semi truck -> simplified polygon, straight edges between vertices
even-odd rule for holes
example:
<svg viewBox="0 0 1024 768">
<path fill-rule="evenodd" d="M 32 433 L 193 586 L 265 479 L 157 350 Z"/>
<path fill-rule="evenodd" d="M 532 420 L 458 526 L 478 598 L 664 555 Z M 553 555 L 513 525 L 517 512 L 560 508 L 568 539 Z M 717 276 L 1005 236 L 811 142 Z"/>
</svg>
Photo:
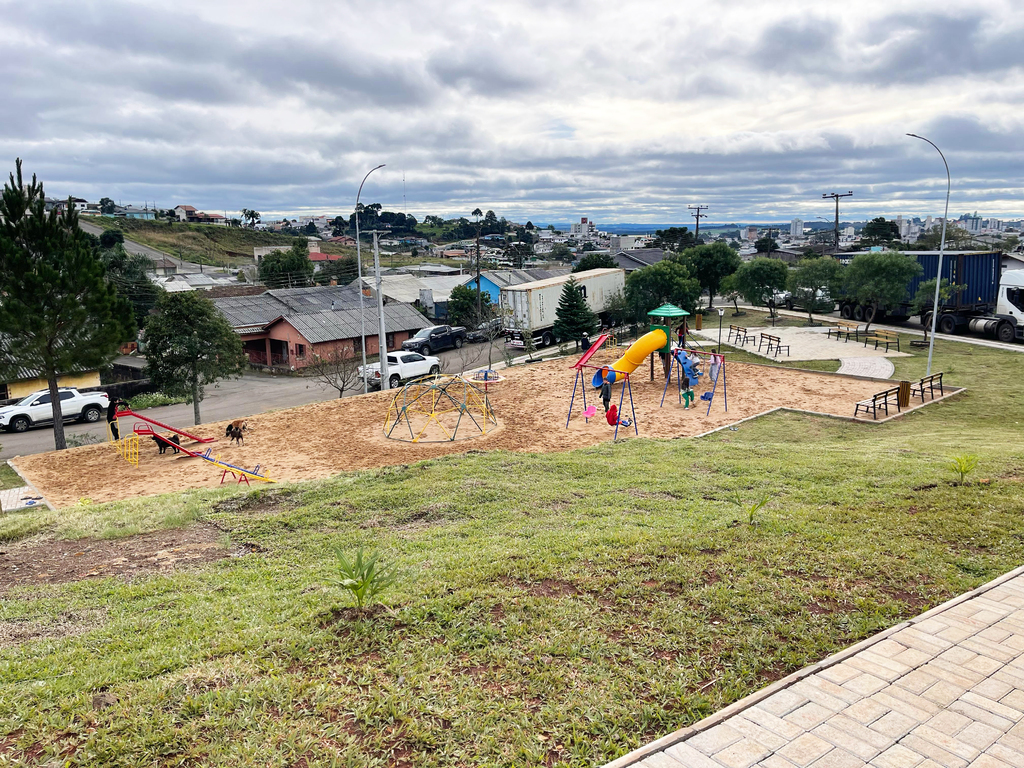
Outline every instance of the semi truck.
<svg viewBox="0 0 1024 768">
<path fill-rule="evenodd" d="M 977 252 L 954 251 L 943 254 L 942 280 L 964 288 L 940 303 L 936 329 L 940 332 L 949 334 L 966 331 L 1007 342 L 1024 340 L 1024 270 L 1002 270 L 1002 253 L 997 251 Z M 879 322 L 885 317 L 897 321 L 907 320 L 912 314 L 911 304 L 922 282 L 934 279 L 938 267 L 939 251 L 906 252 L 916 258 L 923 269 L 922 273 L 908 283 L 905 301 L 897 305 L 881 307 L 875 317 L 869 317 L 872 309 L 847 298 L 840 299 L 839 308 L 842 318 L 863 321 Z M 931 328 L 932 311 L 928 310 L 921 314 L 922 326 Z M 857 253 L 842 254 L 844 261 L 852 259 Z"/>
<path fill-rule="evenodd" d="M 613 296 L 623 292 L 625 284 L 625 273 L 623 269 L 609 268 L 600 268 L 502 288 L 499 299 L 502 317 L 506 319 L 506 344 L 513 347 L 526 347 L 527 334 L 535 346 L 549 346 L 557 341 L 553 329 L 559 300 L 566 283 L 573 278 L 580 287 L 590 309 L 600 316 L 605 312 Z"/>
</svg>

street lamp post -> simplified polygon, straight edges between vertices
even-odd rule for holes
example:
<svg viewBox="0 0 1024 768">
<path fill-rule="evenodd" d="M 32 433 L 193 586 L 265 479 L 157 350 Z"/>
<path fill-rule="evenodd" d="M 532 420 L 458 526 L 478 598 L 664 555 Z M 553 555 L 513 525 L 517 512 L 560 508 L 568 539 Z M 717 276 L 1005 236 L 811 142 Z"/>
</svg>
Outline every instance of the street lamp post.
<svg viewBox="0 0 1024 768">
<path fill-rule="evenodd" d="M 718 308 L 719 322 L 718 347 L 718 353 L 721 354 L 721 347 L 722 325 L 723 319 L 725 312 L 724 308 Z"/>
<path fill-rule="evenodd" d="M 926 142 L 936 149 L 943 161 L 947 175 L 947 192 L 941 234 L 938 264 L 931 322 L 926 376 L 931 374 L 934 345 L 934 339 L 938 314 L 945 240 L 951 184 L 951 179 L 948 164 L 941 150 L 931 140 L 908 132 L 909 137 L 916 138 Z"/>
<path fill-rule="evenodd" d="M 358 189 L 355 212 L 355 226 L 356 232 L 359 302 L 361 326 L 361 347 L 364 393 L 368 393 L 368 376 L 366 362 L 365 341 L 366 337 L 365 330 L 365 319 L 363 295 L 363 282 L 360 241 L 359 222 L 359 202 L 362 188 L 367 178 L 375 171 L 386 166 L 381 164 L 369 171 L 364 177 Z"/>
</svg>

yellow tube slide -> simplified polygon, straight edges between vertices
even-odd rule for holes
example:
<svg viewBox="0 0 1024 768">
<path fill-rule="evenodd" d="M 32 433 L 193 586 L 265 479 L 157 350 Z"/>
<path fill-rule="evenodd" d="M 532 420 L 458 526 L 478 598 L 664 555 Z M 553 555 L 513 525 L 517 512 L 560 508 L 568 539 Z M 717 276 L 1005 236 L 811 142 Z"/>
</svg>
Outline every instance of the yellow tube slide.
<svg viewBox="0 0 1024 768">
<path fill-rule="evenodd" d="M 609 367 L 613 370 L 622 373 L 632 373 L 650 355 L 666 346 L 668 339 L 665 332 L 660 329 L 655 329 L 642 336 L 631 345 L 627 349 L 623 356 Z"/>
</svg>

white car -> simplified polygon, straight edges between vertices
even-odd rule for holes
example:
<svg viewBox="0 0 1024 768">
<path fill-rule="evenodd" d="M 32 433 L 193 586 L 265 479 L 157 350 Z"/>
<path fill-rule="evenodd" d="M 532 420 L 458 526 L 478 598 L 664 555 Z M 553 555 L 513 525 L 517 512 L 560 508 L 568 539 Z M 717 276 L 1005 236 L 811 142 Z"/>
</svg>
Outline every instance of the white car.
<svg viewBox="0 0 1024 768">
<path fill-rule="evenodd" d="M 393 389 L 398 387 L 402 382 L 423 376 L 440 373 L 441 368 L 439 358 L 431 356 L 425 356 L 416 352 L 402 351 L 387 354 L 389 381 L 389 388 Z M 367 364 L 367 373 L 370 386 L 374 388 L 380 388 L 381 384 L 380 363 Z M 359 379 L 363 378 L 363 370 L 361 365 L 359 369 Z"/>
<path fill-rule="evenodd" d="M 45 390 L 31 394 L 13 405 L 0 408 L 0 429 L 13 432 L 24 432 L 32 427 L 52 424 L 54 419 L 50 391 Z M 88 393 L 84 394 L 73 388 L 60 388 L 59 393 L 63 421 L 79 421 L 94 423 L 101 419 L 109 404 L 108 394 L 102 392 Z"/>
</svg>

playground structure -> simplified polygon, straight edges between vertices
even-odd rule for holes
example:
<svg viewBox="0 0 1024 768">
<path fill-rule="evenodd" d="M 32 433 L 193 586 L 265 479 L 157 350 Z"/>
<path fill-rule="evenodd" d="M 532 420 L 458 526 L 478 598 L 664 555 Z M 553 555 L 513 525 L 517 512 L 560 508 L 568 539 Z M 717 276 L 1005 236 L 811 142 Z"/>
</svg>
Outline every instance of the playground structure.
<svg viewBox="0 0 1024 768">
<path fill-rule="evenodd" d="M 120 456 L 137 468 L 139 464 L 139 437 L 150 437 L 191 457 L 198 458 L 217 467 L 222 470 L 221 484 L 230 473 L 240 485 L 243 481 L 248 486 L 250 479 L 273 482 L 268 476 L 260 473 L 260 464 L 251 470 L 231 464 L 221 459 L 220 455 L 213 456 L 210 447 L 203 453 L 196 452 L 157 433 L 153 428 L 155 426 L 173 433 L 193 442 L 203 444 L 213 442 L 215 438 L 203 438 L 134 412 L 129 409 L 118 410 L 115 415 L 120 433 L 120 418 L 131 417 L 141 420 L 133 425 L 132 435 L 126 435 L 118 440 L 114 440 L 112 431 L 108 423 L 108 441 L 113 443 Z"/>
<path fill-rule="evenodd" d="M 621 420 L 626 395 L 628 391 L 634 434 L 639 436 L 630 377 L 646 358 L 651 357 L 651 377 L 653 381 L 653 354 L 660 353 L 667 357 L 673 355 L 672 330 L 667 324 L 652 323 L 650 331 L 629 345 L 623 354 L 611 365 L 595 366 L 589 362 L 606 341 L 614 344 L 614 336 L 611 332 L 600 335 L 574 365 L 576 373 L 566 424 L 568 429 L 577 391 L 581 389 L 584 409 L 583 414 L 587 423 L 596 412 L 596 408 L 588 407 L 586 401 L 586 382 L 583 370 L 592 368 L 595 372 L 590 382 L 592 387 L 599 388 L 606 382 L 610 384 L 622 381 L 618 406 L 613 406 L 617 415 L 608 421 L 616 427 L 613 439 L 617 439 L 619 425 L 630 426 Z M 682 318 L 690 315 L 686 311 L 671 304 L 666 304 L 648 313 L 651 318 Z M 671 378 L 671 368 L 666 373 L 667 378 Z"/>
<path fill-rule="evenodd" d="M 486 391 L 486 387 L 503 380 L 492 371 L 476 372 L 485 376 L 477 381 L 485 384 L 485 391 L 481 390 L 471 377 L 441 374 L 419 378 L 405 384 L 392 399 L 385 418 L 383 430 L 386 438 L 416 443 L 427 442 L 449 442 L 488 434 L 489 426 L 497 427 L 498 422 Z"/>
<path fill-rule="evenodd" d="M 708 375 L 713 383 L 712 388 L 701 394 L 700 399 L 708 402 L 706 415 L 710 415 L 710 410 L 717 390 L 719 379 L 722 383 L 724 410 L 728 412 L 727 388 L 725 372 L 725 355 L 686 348 L 674 348 L 671 355 L 671 367 L 665 383 L 660 407 L 663 407 L 668 388 L 672 380 L 671 371 L 675 369 L 679 403 L 688 409 L 693 403 L 694 394 L 693 389 L 699 383 L 699 379 L 704 373 L 693 358 L 707 358 L 709 365 Z"/>
</svg>

